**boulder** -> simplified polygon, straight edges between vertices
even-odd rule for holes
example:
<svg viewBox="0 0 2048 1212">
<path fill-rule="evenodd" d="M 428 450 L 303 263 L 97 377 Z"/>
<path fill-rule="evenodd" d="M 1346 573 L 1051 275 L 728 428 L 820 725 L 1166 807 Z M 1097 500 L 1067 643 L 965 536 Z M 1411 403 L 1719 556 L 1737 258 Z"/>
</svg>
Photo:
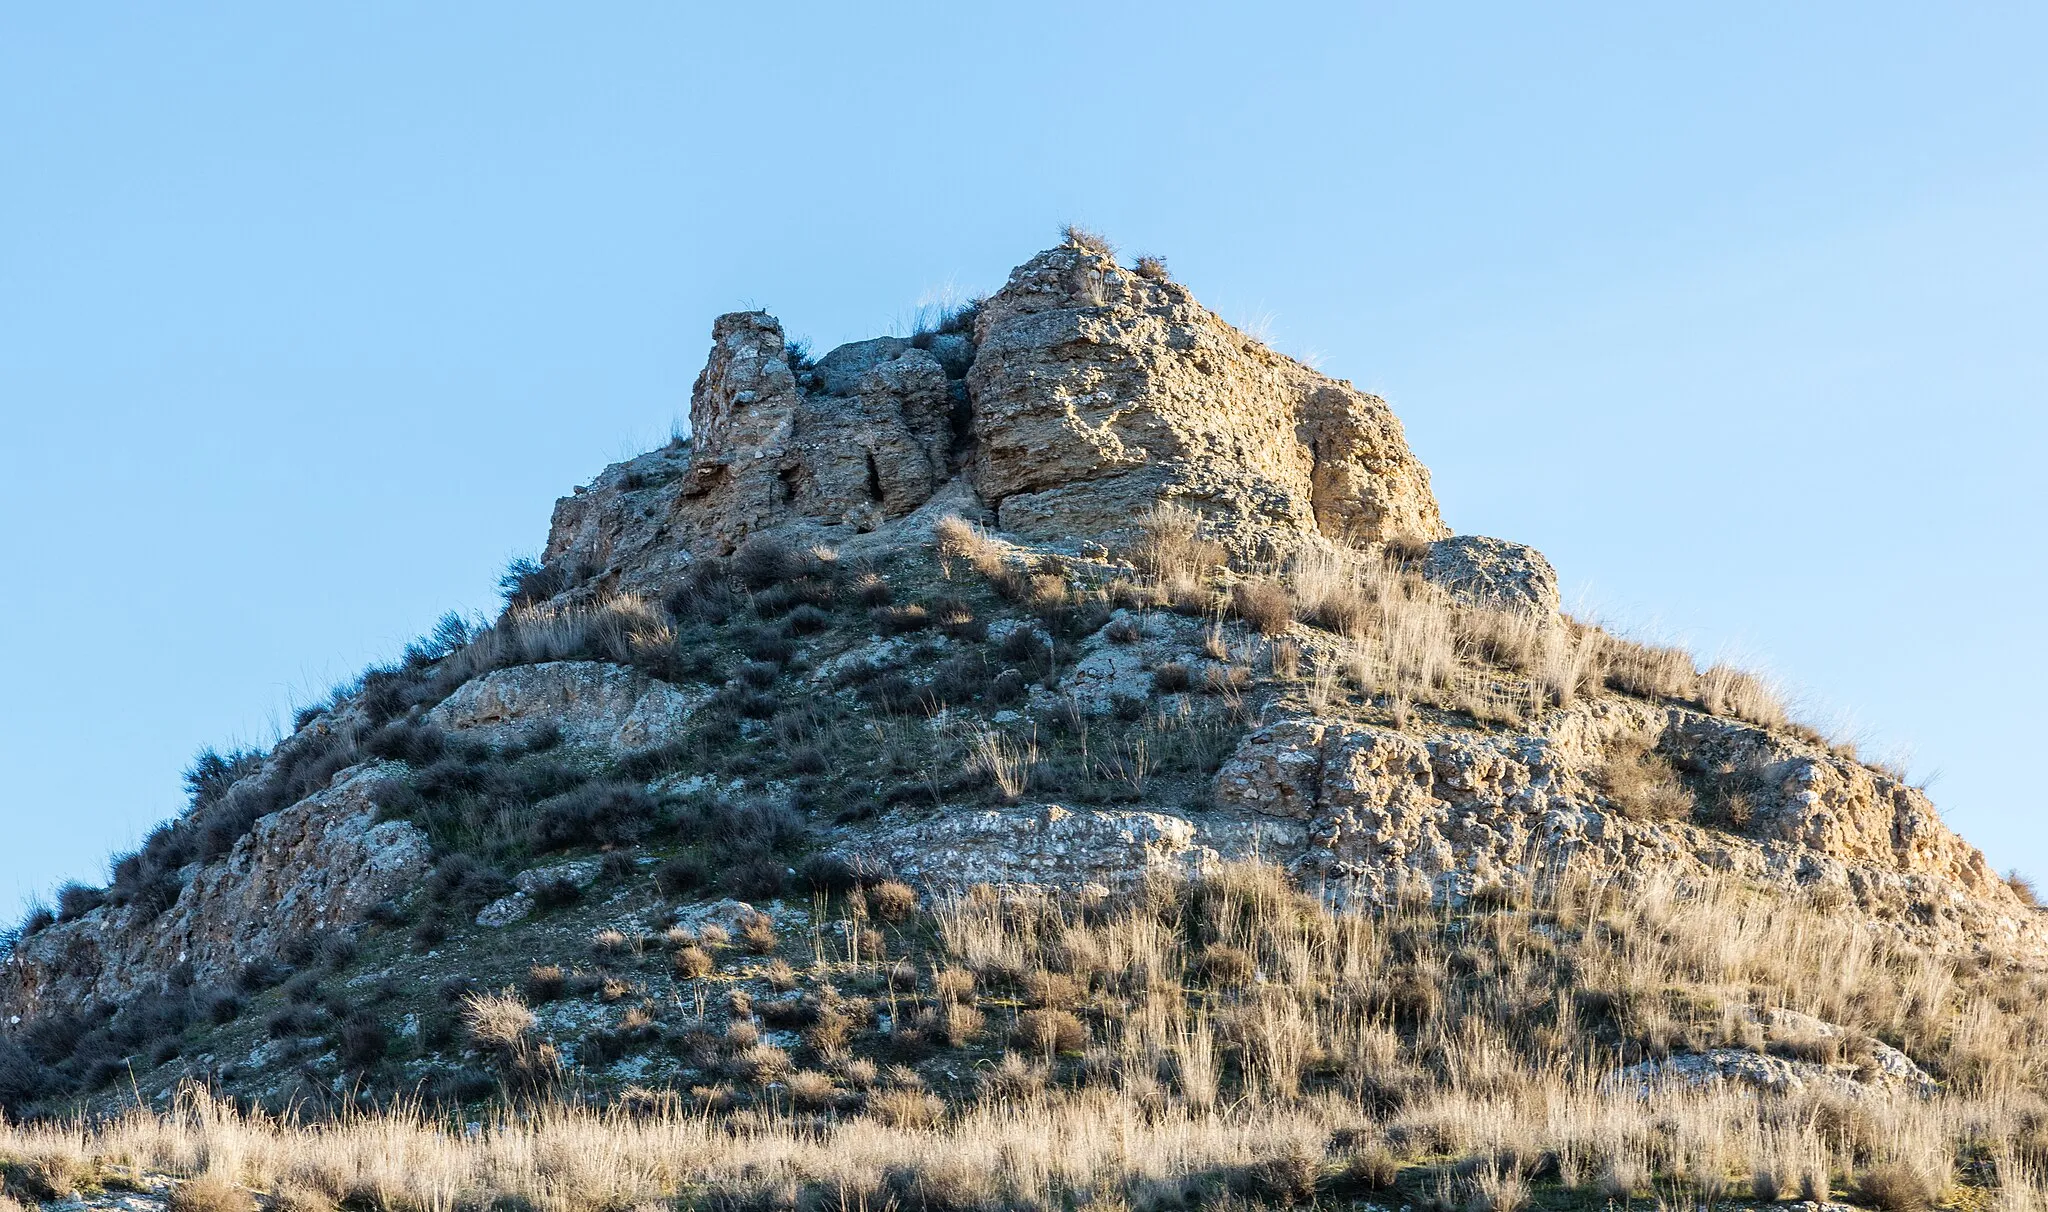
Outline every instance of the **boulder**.
<svg viewBox="0 0 2048 1212">
<path fill-rule="evenodd" d="M 1533 547 L 1484 536 L 1460 535 L 1431 542 L 1422 565 L 1422 577 L 1446 590 L 1455 599 L 1464 604 L 1506 610 L 1526 610 L 1549 618 L 1559 612 L 1560 602 L 1556 573 L 1546 558 Z"/>
<path fill-rule="evenodd" d="M 809 376 L 816 387 L 804 396 L 797 411 L 789 487 L 791 506 L 823 520 L 870 528 L 869 521 L 901 519 L 925 502 L 950 475 L 952 384 L 942 363 L 932 354 L 901 338 L 881 338 L 839 347 L 826 356 Z"/>
<path fill-rule="evenodd" d="M 703 687 L 680 688 L 621 665 L 590 661 L 559 661 L 498 669 L 466 683 L 426 715 L 427 722 L 446 729 L 498 736 L 549 723 L 558 727 L 566 743 L 616 751 L 647 747 L 679 735 L 712 691 Z"/>
</svg>

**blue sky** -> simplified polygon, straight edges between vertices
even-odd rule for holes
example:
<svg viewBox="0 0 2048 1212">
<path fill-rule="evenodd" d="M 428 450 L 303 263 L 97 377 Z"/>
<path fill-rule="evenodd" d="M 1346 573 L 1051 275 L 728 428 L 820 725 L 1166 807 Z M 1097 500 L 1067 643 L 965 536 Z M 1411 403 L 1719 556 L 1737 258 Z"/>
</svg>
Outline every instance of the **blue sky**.
<svg viewBox="0 0 2048 1212">
<path fill-rule="evenodd" d="M 1907 766 L 1994 864 L 2048 877 L 2038 778 L 2048 652 L 2035 633 L 2048 593 L 2047 423 L 2048 216 L 2048 9 L 2019 5 L 1208 6 L 376 5 L 0 6 L 0 515 L 8 520 L 0 619 L 0 910 L 70 877 L 103 878 L 105 856 L 179 808 L 178 772 L 202 743 L 263 742 L 291 710 L 456 609 L 489 609 L 503 561 L 539 548 L 554 497 L 671 430 L 722 310 L 766 306 L 818 348 L 904 326 L 923 301 L 990 290 L 1068 220 L 1099 227 L 1131 252 L 1156 252 L 1223 316 L 1392 400 L 1454 526 L 1543 547 L 1580 612 L 1765 667 L 1820 719 Z"/>
</svg>

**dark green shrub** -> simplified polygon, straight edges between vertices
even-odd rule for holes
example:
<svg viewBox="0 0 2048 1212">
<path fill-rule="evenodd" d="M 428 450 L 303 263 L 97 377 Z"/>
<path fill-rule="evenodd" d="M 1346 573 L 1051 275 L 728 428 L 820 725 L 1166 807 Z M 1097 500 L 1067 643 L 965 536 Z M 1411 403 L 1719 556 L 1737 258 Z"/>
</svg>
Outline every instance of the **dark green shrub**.
<svg viewBox="0 0 2048 1212">
<path fill-rule="evenodd" d="M 1028 697 L 1028 689 L 1024 675 L 1018 670 L 1013 668 L 1004 670 L 993 679 L 988 691 L 990 701 L 999 705 L 1013 705 L 1024 702 Z"/>
<path fill-rule="evenodd" d="M 260 769 L 263 759 L 261 754 L 253 750 L 233 749 L 223 753 L 209 745 L 201 749 L 182 776 L 192 813 L 199 813 L 220 800 L 235 783 Z"/>
<path fill-rule="evenodd" d="M 574 905 L 583 899 L 583 890 L 573 881 L 563 877 L 558 877 L 541 884 L 533 890 L 532 897 L 537 907 L 543 911 L 550 911 Z"/>
<path fill-rule="evenodd" d="M 237 972 L 237 987 L 245 993 L 255 993 L 279 984 L 289 975 L 289 970 L 274 958 L 259 956 L 244 962 Z"/>
<path fill-rule="evenodd" d="M 345 1067 L 352 1070 L 364 1069 L 384 1059 L 389 1050 L 389 1034 L 381 1021 L 372 1013 L 366 1010 L 358 1010 L 349 1014 L 341 1023 L 338 1035 L 337 1057 Z"/>
<path fill-rule="evenodd" d="M 872 607 L 888 605 L 892 600 L 893 592 L 886 580 L 872 572 L 865 572 L 856 577 L 852 586 L 852 594 L 856 602 L 863 606 Z"/>
<path fill-rule="evenodd" d="M 637 783 L 610 781 L 590 783 L 538 804 L 530 832 L 535 849 L 545 851 L 580 845 L 614 845 L 635 842 L 651 828 L 659 809 L 656 801 Z"/>
<path fill-rule="evenodd" d="M 446 736 L 440 729 L 411 720 L 395 720 L 379 728 L 364 740 L 362 747 L 368 755 L 388 760 L 401 761 L 413 766 L 426 766 L 442 757 L 446 747 Z"/>
<path fill-rule="evenodd" d="M 702 561 L 694 566 L 682 582 L 663 597 L 663 608 L 677 620 L 693 620 L 714 625 L 726 622 L 739 606 L 739 598 L 724 562 L 713 559 Z"/>
<path fill-rule="evenodd" d="M 900 672 L 881 673 L 859 687 L 857 699 L 889 714 L 909 714 L 921 710 L 923 695 L 919 688 Z"/>
<path fill-rule="evenodd" d="M 520 557 L 510 560 L 497 585 L 509 609 L 542 603 L 587 579 L 595 572 L 587 567 L 562 562 L 546 565 L 527 557 Z"/>
<path fill-rule="evenodd" d="M 781 896 L 787 886 L 788 870 L 782 859 L 763 855 L 738 861 L 721 876 L 721 884 L 736 896 L 748 900 L 763 900 Z"/>
<path fill-rule="evenodd" d="M 831 624 L 831 615 L 814 605 L 804 604 L 798 606 L 790 612 L 785 624 L 792 635 L 812 635 L 828 629 Z"/>
<path fill-rule="evenodd" d="M 656 868 L 655 877 L 656 887 L 665 895 L 673 896 L 695 891 L 709 883 L 709 872 L 703 860 L 689 855 L 678 855 L 665 860 Z"/>
<path fill-rule="evenodd" d="M 428 876 L 422 886 L 427 899 L 435 904 L 451 907 L 458 912 L 471 913 L 508 892 L 511 886 L 502 874 L 468 854 L 458 853 L 443 859 Z"/>
<path fill-rule="evenodd" d="M 808 574 L 815 568 L 816 561 L 811 553 L 801 551 L 787 542 L 773 536 L 757 535 L 744 542 L 730 559 L 731 573 L 750 589 L 761 589 Z"/>
<path fill-rule="evenodd" d="M 63 922 L 76 920 L 106 903 L 107 897 L 103 890 L 86 886 L 75 882 L 70 882 L 63 885 L 58 892 L 57 920 Z"/>
<path fill-rule="evenodd" d="M 853 863 L 842 855 L 827 852 L 807 856 L 798 867 L 799 879 L 806 888 L 831 895 L 840 895 L 850 892 L 858 885 L 859 875 Z"/>
<path fill-rule="evenodd" d="M 234 1021 L 239 1017 L 242 1008 L 240 999 L 230 992 L 222 990 L 210 990 L 198 999 L 198 1003 L 207 1020 L 216 1025 L 225 1025 Z"/>
<path fill-rule="evenodd" d="M 891 636 L 923 630 L 932 624 L 932 615 L 923 605 L 914 604 L 876 607 L 870 611 L 870 620 L 876 631 L 883 636 Z"/>
</svg>

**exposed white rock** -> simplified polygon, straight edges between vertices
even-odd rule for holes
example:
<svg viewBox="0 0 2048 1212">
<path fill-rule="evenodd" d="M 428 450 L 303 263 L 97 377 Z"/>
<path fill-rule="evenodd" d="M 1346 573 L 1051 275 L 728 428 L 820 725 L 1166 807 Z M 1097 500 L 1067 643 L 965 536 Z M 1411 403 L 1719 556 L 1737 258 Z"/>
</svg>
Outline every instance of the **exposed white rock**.
<svg viewBox="0 0 2048 1212">
<path fill-rule="evenodd" d="M 1546 617 L 1555 616 L 1561 607 L 1556 573 L 1546 558 L 1533 547 L 1485 536 L 1460 535 L 1431 542 L 1422 565 L 1423 578 L 1446 589 L 1456 600 L 1472 605 L 1504 609 L 1527 610 Z"/>
<path fill-rule="evenodd" d="M 561 661 L 499 669 L 466 683 L 427 714 L 427 722 L 447 729 L 495 734 L 542 723 L 556 724 L 567 743 L 616 750 L 638 749 L 676 737 L 686 728 L 690 716 L 712 693 L 705 687 L 677 687 L 625 666 L 593 661 Z"/>
<path fill-rule="evenodd" d="M 523 870 L 512 877 L 515 889 L 529 896 L 536 896 L 544 889 L 560 882 L 565 882 L 579 889 L 586 889 L 595 883 L 602 872 L 603 862 L 596 858 L 584 858 Z"/>
<path fill-rule="evenodd" d="M 1008 809 L 952 811 L 887 829 L 860 846 L 859 853 L 910 880 L 928 886 L 1023 883 L 1073 887 L 1094 883 L 1112 887 L 1125 886 L 1150 871 L 1197 871 L 1218 861 L 1217 851 L 1198 844 L 1195 825 L 1185 817 L 1159 811 L 1070 808 L 1045 803 Z"/>
</svg>

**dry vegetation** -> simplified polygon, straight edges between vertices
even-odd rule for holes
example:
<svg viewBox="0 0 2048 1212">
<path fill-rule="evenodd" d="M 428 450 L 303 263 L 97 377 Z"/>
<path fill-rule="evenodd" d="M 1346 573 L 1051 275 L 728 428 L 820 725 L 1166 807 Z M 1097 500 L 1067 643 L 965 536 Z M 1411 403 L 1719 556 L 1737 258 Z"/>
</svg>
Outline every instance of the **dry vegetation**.
<svg viewBox="0 0 2048 1212">
<path fill-rule="evenodd" d="M 1253 683 L 1312 708 L 1452 726 L 1514 724 L 1599 694 L 1679 701 L 1772 727 L 1788 726 L 1770 690 L 1751 676 L 1577 623 L 1461 605 L 1415 574 L 1412 544 L 1367 554 L 1309 548 L 1249 569 L 1180 509 L 1143 520 L 1122 577 L 1012 547 L 953 517 L 936 526 L 938 569 L 840 568 L 830 554 L 756 541 L 661 596 L 515 597 L 492 627 L 452 630 L 399 667 L 373 671 L 336 704 L 287 787 L 368 754 L 406 767 L 378 802 L 428 830 L 439 862 L 417 898 L 371 928 L 369 947 L 449 948 L 518 863 L 581 848 L 607 855 L 602 895 L 814 897 L 807 938 L 763 916 L 644 935 L 590 920 L 567 956 L 522 955 L 512 973 L 450 985 L 416 1046 L 389 1036 L 392 1006 L 321 1001 L 314 969 L 348 971 L 348 955 L 241 974 L 238 994 L 270 1007 L 273 1038 L 324 1038 L 375 1097 L 322 1121 L 267 1118 L 191 1092 L 172 1113 L 6 1128 L 0 1158 L 15 1198 L 43 1198 L 140 1170 L 174 1174 L 192 1212 L 234 1206 L 247 1188 L 288 1209 L 619 1209 L 673 1199 L 732 1208 L 1169 1208 L 1383 1196 L 1426 1212 L 1510 1212 L 1533 1200 L 1686 1202 L 1845 1192 L 1892 1212 L 1943 1200 L 2037 1208 L 2048 1155 L 2048 984 L 1984 958 L 1924 955 L 1814 905 L 1725 885 L 1488 884 L 1459 909 L 1408 902 L 1345 915 L 1305 898 L 1270 868 L 1242 867 L 1105 901 L 971 895 L 927 906 L 908 885 L 813 854 L 812 820 L 855 821 L 895 804 L 1194 802 L 1254 714 Z M 718 687 L 686 736 L 594 765 L 557 756 L 559 735 L 492 747 L 425 727 L 420 712 L 480 671 L 577 656 Z M 1839 1024 L 1847 1034 L 1788 1055 L 1867 1063 L 1875 1039 L 1904 1050 L 1945 1084 L 1930 1098 L 1821 1081 L 1787 1095 L 1734 1087 L 1616 1087 L 1616 1068 L 1721 1046 L 1760 1047 L 1756 1013 L 1783 1007 Z M 1205 620 L 1185 657 L 1151 667 L 1151 696 L 1097 718 L 1033 707 L 1029 726 L 998 732 L 979 709 L 1027 705 L 1029 685 L 1058 686 L 1083 637 L 1138 644 L 1149 608 Z M 86 1090 L 107 1088 L 154 1033 L 192 1034 L 240 1014 L 238 997 L 201 989 L 79 1029 L 63 1068 Z M 1742 822 L 1742 790 L 1693 792 L 1648 737 L 1619 736 L 1593 775 L 1611 804 L 1636 818 Z M 659 796 L 650 783 L 684 768 L 795 788 L 788 799 Z M 208 806 L 270 801 L 238 755 L 204 771 Z M 624 1057 L 658 1058 L 677 1085 L 620 1088 L 597 1077 Z M 551 1004 L 582 1000 L 600 1024 L 577 1038 L 549 1031 Z M 835 658 L 836 714 L 789 672 Z M 454 1082 L 422 1091 L 408 1065 L 464 1052 Z M 465 1135 L 440 1108 L 498 1100 L 482 1133 Z M 535 894 L 543 916 L 598 899 L 567 883 Z M 842 659 L 896 639 L 897 663 Z"/>
<path fill-rule="evenodd" d="M 782 959 L 775 975 L 826 1007 L 794 1051 L 763 1043 L 755 1015 L 735 1010 L 719 1044 L 733 1081 L 682 1097 L 631 1090 L 602 1107 L 556 1098 L 515 1104 L 472 1133 L 414 1106 L 314 1123 L 245 1114 L 193 1092 L 168 1113 L 8 1127 L 0 1136 L 10 1191 L 33 1199 L 156 1173 L 190 1177 L 194 1209 L 235 1207 L 237 1187 L 273 1193 L 289 1207 L 622 1209 L 671 1200 L 729 1208 L 1050 1208 L 1082 1202 L 1149 1209 L 1384 1196 L 1425 1210 L 1508 1209 L 1534 1202 L 1658 1200 L 1667 1205 L 1838 1193 L 1893 1212 L 1949 1201 L 1960 1207 L 2041 1208 L 2048 1153 L 2048 985 L 2020 971 L 1903 949 L 1850 920 L 1732 884 L 1616 886 L 1566 875 L 1546 889 L 1503 889 L 1485 908 L 1455 915 L 1420 904 L 1341 914 L 1298 892 L 1277 869 L 1242 865 L 1190 883 L 1154 883 L 1113 901 L 1006 897 L 984 888 L 918 913 L 895 889 L 849 898 L 849 914 L 884 907 L 936 948 L 926 964 L 819 950 L 801 970 Z M 1794 1008 L 1849 1028 L 1835 1054 L 1846 1059 L 1879 1038 L 1903 1048 L 1945 1083 L 1935 1095 L 1817 1080 L 1798 1092 L 1613 1082 L 1616 1066 L 1714 1045 L 1757 1046 L 1753 1010 Z M 978 1084 L 942 1099 L 909 1064 L 868 1059 L 889 1037 L 834 1022 L 834 986 L 863 984 L 869 972 L 887 978 L 898 1034 L 981 1056 Z M 478 1045 L 509 1065 L 545 1046 L 516 996 L 473 997 L 469 1029 Z"/>
<path fill-rule="evenodd" d="M 1335 637 L 1305 670 L 1299 647 L 1273 655 L 1273 671 L 1298 670 L 1306 680 L 1313 706 L 1326 709 L 1333 694 L 1351 691 L 1404 713 L 1414 703 L 1464 712 L 1483 722 L 1519 725 L 1548 708 L 1572 705 L 1590 694 L 1611 693 L 1687 702 L 1717 714 L 1822 740 L 1789 720 L 1781 700 L 1763 680 L 1722 663 L 1702 671 L 1683 649 L 1641 644 L 1572 619 L 1546 620 L 1528 612 L 1463 605 L 1413 570 L 1415 545 L 1394 541 L 1375 554 L 1311 544 L 1241 575 L 1232 571 L 1226 546 L 1204 535 L 1199 516 L 1181 507 L 1161 506 L 1142 522 L 1128 552 L 1141 576 L 1108 587 L 1111 598 L 1130 605 L 1167 607 L 1190 615 L 1240 618 L 1259 636 L 1283 637 L 1297 621 Z M 986 575 L 1004 575 L 990 541 L 957 522 L 953 546 Z"/>
</svg>

